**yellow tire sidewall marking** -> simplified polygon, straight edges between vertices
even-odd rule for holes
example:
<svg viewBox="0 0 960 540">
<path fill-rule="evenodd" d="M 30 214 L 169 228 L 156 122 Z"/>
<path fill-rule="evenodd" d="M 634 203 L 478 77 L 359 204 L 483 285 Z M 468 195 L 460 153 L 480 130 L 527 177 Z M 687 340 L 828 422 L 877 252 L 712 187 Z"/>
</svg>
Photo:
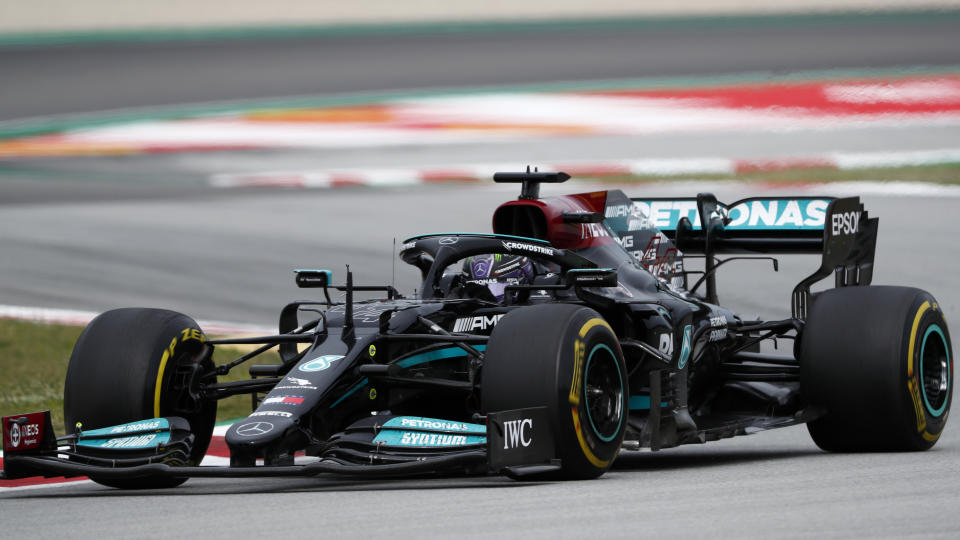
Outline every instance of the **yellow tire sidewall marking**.
<svg viewBox="0 0 960 540">
<path fill-rule="evenodd" d="M 908 349 L 908 377 L 912 377 L 914 373 L 914 367 L 913 362 L 916 337 L 920 321 L 925 311 L 931 307 L 930 302 L 926 300 L 920 307 L 916 313 L 911 332 Z"/>
<path fill-rule="evenodd" d="M 160 418 L 160 404 L 162 392 L 162 383 L 166 365 L 169 359 L 173 356 L 176 346 L 179 341 L 177 337 L 174 337 L 168 347 L 164 350 L 158 370 L 155 384 L 154 407 L 154 418 Z"/>
<path fill-rule="evenodd" d="M 579 417 L 580 391 L 584 382 L 583 364 L 585 359 L 585 344 L 582 340 L 593 327 L 600 326 L 606 327 L 612 333 L 612 329 L 606 321 L 601 318 L 595 317 L 588 320 L 577 333 L 581 339 L 574 340 L 574 356 L 573 375 L 570 388 L 569 402 L 571 406 L 572 419 L 576 435 L 583 454 L 592 465 L 600 469 L 608 467 L 611 460 L 602 460 L 595 455 L 589 447 L 583 434 Z"/>
<path fill-rule="evenodd" d="M 158 418 L 161 416 L 160 407 L 162 392 L 162 384 L 167 363 L 174 356 L 177 345 L 182 342 L 180 338 L 174 337 L 167 348 L 163 352 L 159 366 L 155 383 L 154 402 L 154 406 L 153 410 L 154 418 Z M 180 331 L 183 343 L 189 340 L 196 340 L 202 343 L 206 341 L 206 336 L 198 328 L 187 328 Z"/>
<path fill-rule="evenodd" d="M 612 333 L 614 333 L 612 329 L 606 321 L 600 318 L 595 317 L 587 321 L 581 328 L 579 332 L 579 337 L 584 338 L 589 331 L 594 327 L 599 325 L 605 327 Z"/>
<path fill-rule="evenodd" d="M 931 301 L 925 301 L 919 308 L 915 316 L 912 326 L 909 340 L 908 351 L 908 388 L 914 407 L 917 420 L 917 430 L 926 441 L 931 442 L 935 442 L 942 433 L 942 429 L 936 433 L 930 433 L 927 429 L 928 425 L 926 421 L 923 405 L 921 402 L 920 389 L 919 374 L 915 375 L 914 360 L 915 344 L 920 322 L 925 312 L 929 309 L 938 310 L 939 306 L 934 302 L 931 306 Z"/>
</svg>

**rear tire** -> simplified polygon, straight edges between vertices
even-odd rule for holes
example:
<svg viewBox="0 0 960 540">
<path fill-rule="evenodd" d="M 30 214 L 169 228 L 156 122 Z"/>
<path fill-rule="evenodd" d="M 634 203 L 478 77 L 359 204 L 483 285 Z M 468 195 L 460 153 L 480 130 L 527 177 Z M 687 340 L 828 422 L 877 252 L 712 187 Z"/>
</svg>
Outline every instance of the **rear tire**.
<svg viewBox="0 0 960 540">
<path fill-rule="evenodd" d="M 936 443 L 946 424 L 952 400 L 953 368 L 949 333 L 939 305 L 929 293 L 916 289 L 901 287 L 850 287 L 827 290 L 816 297 L 800 339 L 801 390 L 809 405 L 823 409 L 825 414 L 807 425 L 815 444 L 824 450 L 845 452 L 868 451 L 915 451 L 928 449 Z"/>
<path fill-rule="evenodd" d="M 610 327 L 596 311 L 582 306 L 566 304 L 546 304 L 516 309 L 502 318 L 493 331 L 486 351 L 482 376 L 482 402 L 485 413 L 541 406 L 548 407 L 556 443 L 556 454 L 561 460 L 560 477 L 568 479 L 588 479 L 600 476 L 609 468 L 619 452 L 625 433 L 629 396 L 626 370 L 618 339 Z"/>
<path fill-rule="evenodd" d="M 92 429 L 157 417 L 180 416 L 188 420 L 195 438 L 190 460 L 194 464 L 199 464 L 205 454 L 211 438 L 216 416 L 216 401 L 198 401 L 185 392 L 186 379 L 199 362 L 201 371 L 206 372 L 213 370 L 212 361 L 204 358 L 206 337 L 193 319 L 173 311 L 143 308 L 126 308 L 105 312 L 91 321 L 81 334 L 70 358 L 64 390 L 64 410 L 66 433 L 73 433 L 77 422 L 82 423 L 82 429 Z M 95 482 L 108 486 L 129 489 L 143 489 L 172 487 L 182 484 L 187 478 L 151 477 L 125 480 L 92 478 Z"/>
</svg>

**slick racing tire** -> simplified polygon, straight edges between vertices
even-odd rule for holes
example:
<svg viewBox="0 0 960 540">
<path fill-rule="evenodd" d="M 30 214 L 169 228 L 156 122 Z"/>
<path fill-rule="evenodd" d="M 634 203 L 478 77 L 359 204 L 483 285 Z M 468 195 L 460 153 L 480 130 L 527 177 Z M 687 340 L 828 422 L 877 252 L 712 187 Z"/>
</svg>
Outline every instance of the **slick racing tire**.
<svg viewBox="0 0 960 540">
<path fill-rule="evenodd" d="M 940 306 L 929 293 L 914 288 L 870 286 L 826 290 L 815 298 L 799 343 L 801 391 L 808 404 L 825 414 L 807 425 L 815 444 L 824 450 L 843 452 L 874 451 L 916 451 L 929 449 L 936 443 L 946 424 L 952 400 L 953 358 L 950 337 Z"/>
<path fill-rule="evenodd" d="M 482 407 L 486 413 L 532 407 L 546 406 L 552 422 L 557 457 L 561 460 L 560 478 L 589 479 L 602 475 L 617 457 L 624 437 L 628 411 L 628 381 L 623 356 L 616 336 L 606 321 L 594 310 L 581 306 L 565 304 L 546 304 L 516 309 L 502 318 L 492 332 L 485 355 L 482 377 Z"/>
<path fill-rule="evenodd" d="M 180 416 L 188 420 L 195 438 L 190 460 L 191 464 L 198 464 L 205 454 L 211 438 L 216 415 L 216 401 L 200 401 L 188 389 L 190 378 L 213 370 L 212 361 L 206 357 L 205 336 L 193 319 L 174 311 L 142 308 L 127 308 L 105 312 L 91 321 L 81 334 L 70 357 L 64 391 L 64 414 L 67 433 L 73 433 L 77 423 L 82 423 L 82 429 L 92 429 L 157 417 Z M 128 489 L 173 487 L 183 483 L 185 478 L 154 477 L 127 479 L 100 479 L 92 477 L 94 481 L 108 486 Z"/>
</svg>

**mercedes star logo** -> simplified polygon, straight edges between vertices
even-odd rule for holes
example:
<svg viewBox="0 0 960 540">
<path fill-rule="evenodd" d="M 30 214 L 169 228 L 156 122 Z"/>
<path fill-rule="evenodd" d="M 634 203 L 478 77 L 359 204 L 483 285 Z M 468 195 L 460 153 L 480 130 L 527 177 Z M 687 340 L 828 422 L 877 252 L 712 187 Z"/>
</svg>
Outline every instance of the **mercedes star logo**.
<svg viewBox="0 0 960 540">
<path fill-rule="evenodd" d="M 252 422 L 241 425 L 236 429 L 236 433 L 240 436 L 251 437 L 265 434 L 271 431 L 274 427 L 273 423 L 259 421 L 261 422 Z"/>
<path fill-rule="evenodd" d="M 443 237 L 439 242 L 440 245 L 452 245 L 458 243 L 459 238 L 457 237 Z"/>
</svg>

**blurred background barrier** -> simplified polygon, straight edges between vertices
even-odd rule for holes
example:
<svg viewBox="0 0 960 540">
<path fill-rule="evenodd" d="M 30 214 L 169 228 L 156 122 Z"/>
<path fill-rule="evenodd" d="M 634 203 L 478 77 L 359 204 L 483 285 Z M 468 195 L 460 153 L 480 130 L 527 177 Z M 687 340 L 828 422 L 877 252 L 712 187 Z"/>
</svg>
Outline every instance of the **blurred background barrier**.
<svg viewBox="0 0 960 540">
<path fill-rule="evenodd" d="M 689 0 L 682 2 L 663 2 L 659 0 L 530 0 L 519 2 L 512 0 L 490 0 L 483 2 L 472 0 L 362 0 L 351 2 L 324 0 L 276 0 L 271 2 L 224 0 L 166 0 L 162 2 L 135 2 L 127 0 L 0 0 L 0 34 L 101 31 L 108 30 L 225 28 L 455 22 L 630 17 L 813 13 L 844 11 L 879 11 L 957 8 L 960 0 Z"/>
</svg>

